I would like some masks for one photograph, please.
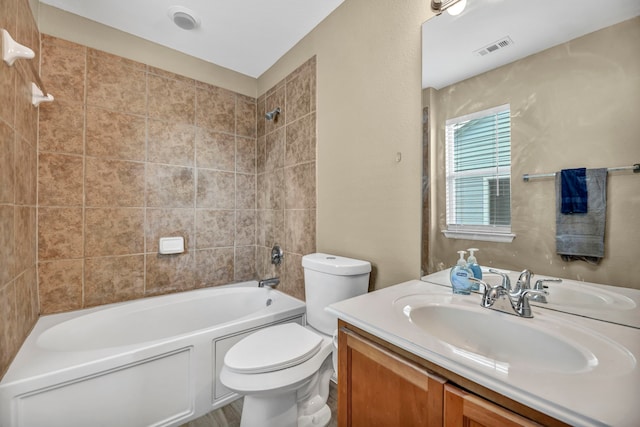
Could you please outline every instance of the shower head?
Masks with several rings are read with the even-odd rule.
[[[268,120],[274,120],[280,113],[281,112],[280,107],[278,107],[273,110],[265,114],[265,118]]]

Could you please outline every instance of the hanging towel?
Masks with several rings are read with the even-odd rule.
[[[565,261],[582,260],[597,264],[604,255],[604,235],[606,219],[606,192],[607,168],[586,170],[586,182],[588,197],[588,212],[581,214],[576,213],[570,214],[561,213],[562,201],[562,173],[556,173],[556,249]]]
[[[561,213],[565,214],[584,213],[588,213],[588,192],[586,178],[586,168],[579,168],[577,169],[565,169],[561,171],[561,202]]]

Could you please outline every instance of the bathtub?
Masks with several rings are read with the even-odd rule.
[[[286,322],[305,323],[303,302],[273,289],[257,287],[257,282],[246,282],[239,284],[198,290],[114,304],[62,314],[41,316],[0,383],[0,427],[177,426],[239,398],[217,380],[226,351],[240,339],[258,329],[271,325]]]

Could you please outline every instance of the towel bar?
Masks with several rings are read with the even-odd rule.
[[[626,170],[631,170],[635,173],[640,173],[640,163],[637,163],[632,166],[616,167],[606,169],[609,172],[621,171]],[[532,174],[523,174],[523,179],[526,183],[531,179],[536,178],[553,177],[557,174],[556,173]]]

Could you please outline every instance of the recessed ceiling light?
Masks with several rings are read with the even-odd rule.
[[[188,9],[181,6],[173,6],[168,9],[168,15],[173,22],[179,27],[185,30],[192,30],[200,26],[200,20],[196,17],[194,12]]]

